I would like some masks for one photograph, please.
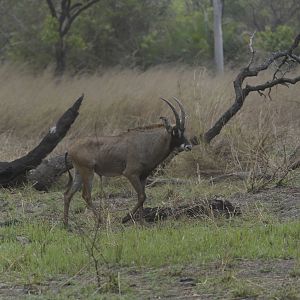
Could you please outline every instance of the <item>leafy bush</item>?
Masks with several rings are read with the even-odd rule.
[[[279,25],[275,30],[271,30],[269,26],[263,31],[258,32],[257,37],[257,45],[262,49],[269,52],[272,52],[280,50],[286,49],[291,45],[293,40],[295,36],[294,29],[289,26],[285,25]]]

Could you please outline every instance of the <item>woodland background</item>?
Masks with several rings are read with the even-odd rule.
[[[84,93],[78,117],[64,138],[44,161],[62,155],[76,139],[89,135],[114,135],[135,127],[159,122],[159,116],[173,117],[169,108],[158,98],[175,96],[181,99],[187,112],[187,135],[198,137],[200,142],[192,151],[181,153],[154,175],[154,181],[147,186],[145,206],[178,208],[182,205],[206,204],[210,201],[227,201],[240,208],[241,216],[222,216],[211,211],[200,217],[162,220],[157,223],[140,225],[136,223],[121,225],[121,219],[136,202],[136,195],[125,178],[105,178],[104,183],[95,177],[92,201],[102,210],[106,224],[96,228],[94,218],[85,212],[86,207],[79,192],[74,197],[70,212],[71,232],[62,227],[63,198],[67,177],[62,175],[47,192],[36,191],[33,181],[23,182],[20,186],[0,189],[0,299],[221,299],[300,299],[300,115],[299,54],[300,0],[224,0],[222,20],[225,72],[219,75],[214,61],[214,0],[81,0],[0,0],[0,165],[5,172],[0,173],[0,179],[7,178],[11,164],[27,154],[46,136],[62,114]],[[273,56],[275,51],[290,49],[297,34],[298,38],[292,61],[291,54],[276,60],[256,76],[248,77],[233,87],[233,80]],[[209,144],[200,139],[237,100],[244,105]],[[248,85],[261,87],[242,99],[235,95]],[[282,81],[270,90],[260,88],[285,77],[296,78],[292,84]],[[254,31],[253,46],[255,53],[250,54],[249,41]],[[72,19],[86,3],[94,3]],[[65,59],[58,69],[57,54]],[[70,4],[75,10],[64,9]]]
[[[117,66],[135,68],[144,70],[154,65],[179,63],[195,66],[204,66],[211,69],[213,65],[213,8],[212,1],[206,0],[100,0],[82,12],[74,21],[65,37],[66,67],[72,74],[85,71],[92,72],[102,67],[108,67]],[[257,31],[255,45],[258,57],[268,52],[284,49],[290,45],[300,26],[300,3],[296,0],[255,0],[251,1],[241,0],[225,0],[223,4],[223,27],[224,59],[227,66],[236,67],[247,61],[249,34]],[[42,70],[48,66],[55,64],[55,47],[59,40],[58,27],[58,20],[52,16],[46,1],[28,0],[24,1],[14,0],[0,0],[0,58],[2,63],[7,62],[27,65],[36,70]],[[55,6],[59,7],[63,1],[51,1]]]

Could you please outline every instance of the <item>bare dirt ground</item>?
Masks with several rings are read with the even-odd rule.
[[[124,267],[101,270],[103,286],[110,284],[114,279],[110,278],[110,272],[117,274],[121,278],[122,286],[113,293],[110,287],[103,297],[96,293],[87,293],[93,295],[88,299],[300,299],[300,276],[299,261],[294,259],[284,260],[273,259],[267,260],[238,260],[218,261],[209,264],[170,266],[158,268],[142,268]],[[50,281],[30,285],[18,284],[12,284],[9,278],[4,274],[0,274],[0,299],[64,299],[68,298],[79,299],[86,299],[87,287],[96,286],[95,278],[81,272],[73,278],[59,277]],[[300,187],[284,187],[265,190],[255,194],[247,193],[237,193],[227,199],[240,206],[242,210],[245,208],[254,210],[259,207],[267,210],[270,214],[278,217],[284,221],[288,219],[300,219]],[[51,218],[59,217],[43,200],[23,203],[17,193],[12,196],[16,209],[33,216]],[[0,197],[0,220],[3,227],[9,219],[12,203]],[[129,205],[129,199],[122,199],[118,196],[110,199],[110,206],[121,210]],[[61,197],[60,193],[53,193],[52,197],[56,202]]]
[[[203,299],[207,300],[220,299],[300,299],[300,278],[299,269],[295,272],[296,260],[271,260],[267,261],[255,260],[241,260],[227,265],[221,263],[206,264],[197,266],[191,265],[182,266],[178,268],[172,267],[165,267],[157,269],[141,268],[122,268],[116,270],[122,281],[121,294],[120,298],[118,289],[109,288],[110,292],[101,297],[97,293],[95,278],[80,275],[72,279],[62,276],[47,282],[27,285],[0,283],[0,299],[67,299],[72,295],[71,299],[87,299],[86,293],[83,286],[89,286],[94,289],[89,299],[191,299]],[[107,274],[108,270],[103,270],[101,282],[103,286],[110,284]],[[131,290],[127,298],[127,290]]]
[[[234,203],[236,203],[242,207],[251,205],[254,206],[262,206],[281,219],[300,219],[300,187],[279,187],[275,188],[267,189],[255,194],[249,193],[246,194],[244,193],[234,195],[229,199]]]

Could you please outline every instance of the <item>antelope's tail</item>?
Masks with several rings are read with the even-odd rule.
[[[69,176],[69,178],[68,182],[66,186],[67,190],[66,193],[69,191],[72,185],[73,181],[73,177],[70,171],[70,167],[69,169],[68,164],[67,157],[68,159],[68,152],[66,152],[65,155],[65,166]]]

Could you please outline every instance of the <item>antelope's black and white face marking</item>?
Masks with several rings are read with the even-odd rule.
[[[179,147],[181,150],[190,151],[192,150],[192,145],[191,143],[185,135],[184,132],[184,130],[178,129],[175,127],[174,127],[172,132],[172,136],[174,140],[174,143],[175,147]]]
[[[161,101],[162,100],[170,107],[174,114],[176,122],[176,126],[171,126],[167,118],[163,117],[161,117],[162,120],[167,131],[172,137],[171,148],[178,148],[186,151],[190,151],[192,149],[192,145],[189,140],[188,140],[184,134],[185,128],[186,114],[182,104],[176,97],[173,97],[180,109],[181,115],[180,117],[178,113],[173,105],[170,101],[166,99],[161,97]]]
[[[180,148],[183,150],[187,151],[191,151],[192,149],[192,145],[190,144],[181,144]]]

